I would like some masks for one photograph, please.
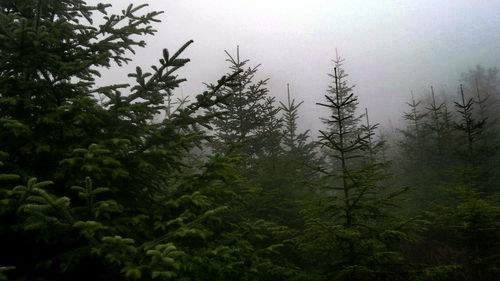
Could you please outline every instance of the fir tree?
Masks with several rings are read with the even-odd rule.
[[[474,118],[474,102],[472,97],[467,99],[462,87],[460,93],[460,100],[455,103],[458,118],[452,118],[446,103],[437,104],[432,86],[430,100],[426,109],[427,116],[422,121],[425,132],[423,156],[428,164],[423,167],[419,166],[416,158],[406,160],[415,167],[402,176],[407,178],[417,171],[426,177],[418,180],[412,179],[409,183],[417,184],[418,189],[411,197],[414,210],[424,211],[428,230],[422,233],[423,239],[413,246],[409,247],[407,251],[412,260],[430,266],[424,270],[424,275],[433,275],[444,280],[466,280],[470,278],[477,280],[490,280],[497,264],[478,257],[496,256],[489,251],[495,249],[499,246],[493,242],[497,233],[498,211],[494,198],[483,193],[485,179],[490,178],[483,172],[485,154],[480,141],[483,136],[484,123]]]
[[[335,99],[338,94],[341,100],[346,100],[353,94],[354,86],[349,85],[347,79],[348,75],[345,71],[343,66],[345,59],[341,58],[336,52],[336,58],[332,60],[334,67],[337,71],[337,74],[329,73],[328,76],[332,79],[332,83],[328,86],[327,90],[329,97]],[[353,100],[346,106],[341,108],[339,113],[342,119],[345,117],[344,127],[349,133],[345,135],[346,138],[353,139],[357,137],[358,132],[354,129],[362,117],[356,115],[356,111],[359,104],[358,100]],[[323,123],[327,126],[329,130],[334,131],[338,130],[338,126],[337,122],[333,122],[329,119],[322,118]],[[351,116],[348,119],[347,116]]]
[[[453,125],[452,118],[447,109],[447,104],[444,102],[437,103],[434,91],[434,87],[431,86],[430,100],[425,108],[425,118],[423,124],[423,129],[425,133],[425,138],[426,142],[424,148],[423,154],[427,161],[428,184],[438,185],[438,184],[452,180],[450,174],[452,168],[456,161],[454,154],[455,138],[454,140],[455,129]],[[435,196],[435,194],[429,193],[430,197]]]
[[[232,74],[236,76],[234,83],[218,90],[221,96],[227,96],[225,103],[220,106],[217,110],[223,112],[218,118],[213,121],[215,127],[214,130],[216,139],[213,144],[216,152],[228,152],[230,145],[239,142],[244,142],[241,152],[246,153],[249,157],[253,157],[263,149],[262,144],[265,142],[259,139],[259,129],[263,126],[266,121],[265,111],[266,99],[268,97],[267,80],[254,81],[254,77],[258,70],[259,65],[246,68],[249,60],[241,60],[238,45],[236,56],[232,56],[226,51],[228,57],[227,61],[231,64],[230,69]]]
[[[486,188],[488,176],[483,172],[485,168],[485,159],[484,151],[481,147],[480,139],[483,135],[485,120],[478,121],[473,117],[474,107],[474,102],[472,98],[466,99],[462,85],[460,85],[460,102],[454,103],[460,118],[456,125],[460,138],[456,152],[462,161],[455,166],[453,173],[456,179],[444,185],[443,190],[446,196],[439,202],[435,204],[433,209],[428,214],[433,223],[427,235],[429,240],[439,239],[440,243],[454,252],[446,257],[446,262],[457,266],[453,280],[466,280],[461,276],[466,276],[475,280],[494,280],[498,271],[497,253],[500,246],[497,242],[500,228],[500,210],[496,197],[487,194],[492,192]]]
[[[377,130],[379,127],[379,123],[370,123],[369,115],[366,107],[364,116],[366,121],[366,123],[360,126],[361,131],[366,137],[367,144],[366,142],[367,157],[366,157],[370,164],[383,163],[387,161],[385,155],[384,156],[385,150],[385,141],[383,138],[377,137]]]
[[[499,70],[496,68],[492,68],[486,69],[479,65],[474,69],[470,70],[466,73],[462,73],[460,81],[461,80],[467,99],[472,97],[477,105],[474,113],[476,118],[480,120],[483,119],[488,118],[491,123],[490,125],[496,124],[499,117],[498,112],[500,104],[500,95],[498,87],[499,83]],[[497,131],[498,127],[496,127]]]
[[[478,144],[483,151],[481,153],[484,157],[484,165],[492,167],[497,166],[500,162],[500,158],[497,152],[499,148],[500,117],[499,113],[500,107],[500,95],[498,87],[499,83],[499,71],[495,68],[485,69],[480,66],[476,66],[476,68],[468,72],[462,74],[462,78],[464,93],[467,99],[472,98],[474,103],[473,118],[479,121],[484,120],[482,133],[478,140]],[[489,173],[481,175],[481,177],[488,178],[489,182],[487,184],[490,193],[497,189],[495,186],[499,179],[498,173],[490,169],[484,171]]]
[[[444,107],[444,103],[437,104],[435,98],[434,89],[431,85],[431,95],[432,101],[427,108],[426,108],[431,119],[431,121],[428,127],[433,132],[438,152],[438,155],[442,155],[443,151],[443,145],[444,145],[443,141],[441,119],[442,112]]]
[[[143,13],[145,5],[129,6],[118,15],[107,15],[109,5],[90,6],[81,1],[13,1],[0,3],[0,142],[2,162],[0,193],[1,230],[0,276],[13,280],[61,280],[188,279],[209,280],[256,279],[274,264],[269,260],[276,250],[269,244],[262,248],[258,245],[259,230],[250,230],[247,223],[228,215],[229,209],[238,207],[243,188],[242,179],[233,169],[238,158],[214,156],[194,167],[185,161],[189,152],[209,137],[199,128],[208,126],[217,113],[210,110],[229,96],[219,94],[238,74],[223,77],[207,91],[197,96],[193,102],[168,113],[168,118],[158,120],[158,116],[169,110],[168,100],[184,79],[177,76],[175,72],[189,62],[180,55],[193,41],[188,42],[173,54],[164,49],[161,59],[146,72],[140,66],[128,76],[136,80],[130,84],[115,84],[97,87],[94,80],[102,67],[118,67],[132,60],[127,53],[145,45],[142,36],[155,33],[151,24],[157,21],[158,12]],[[100,26],[93,24],[93,20],[103,20]]]
[[[471,167],[477,166],[481,160],[480,158],[484,156],[479,150],[479,140],[484,132],[484,126],[487,120],[477,120],[473,118],[474,104],[473,98],[465,99],[465,97],[462,85],[460,85],[460,92],[461,102],[455,102],[455,104],[457,111],[460,115],[460,119],[456,126],[457,130],[461,132],[463,136],[462,148],[459,150],[466,164]],[[473,173],[465,173],[470,177]]]
[[[411,103],[406,103],[410,107],[410,111],[404,113],[404,118],[408,123],[407,130],[401,131],[405,138],[412,144],[405,146],[414,150],[409,152],[409,157],[413,157],[416,163],[423,163],[424,159],[423,158],[424,147],[426,134],[423,128],[423,121],[427,114],[420,112],[419,108],[421,101],[416,101],[412,92],[412,98]]]
[[[298,110],[303,103],[303,101],[296,103],[295,99],[291,99],[289,85],[287,83],[287,104],[280,102],[280,106],[283,113],[284,124],[283,133],[283,145],[286,152],[292,159],[296,159],[292,162],[305,163],[310,163],[314,157],[314,142],[308,142],[309,136],[309,130],[299,133],[298,130],[298,126],[297,122],[299,118]],[[303,166],[302,164],[297,167]]]
[[[360,129],[355,116],[348,109],[358,102],[353,92],[348,95],[341,94],[342,85],[337,74],[338,69],[334,68],[334,85],[329,87],[329,95],[325,95],[326,102],[319,105],[328,107],[331,111],[330,118],[326,119],[329,125],[328,131],[320,131],[320,144],[325,147],[332,157],[340,162],[340,166],[320,166],[316,168],[324,179],[318,186],[322,195],[319,203],[312,205],[308,211],[309,217],[304,236],[305,241],[302,245],[307,252],[315,256],[310,258],[317,263],[316,272],[320,280],[375,280],[392,278],[398,274],[398,270],[393,265],[401,263],[401,255],[394,247],[396,243],[409,239],[403,228],[404,222],[390,214],[390,207],[405,188],[394,192],[383,192],[388,189],[379,182],[387,177],[374,169],[376,164],[369,161],[360,161],[368,164],[361,165],[359,160],[368,157],[364,151],[368,150],[368,140],[370,135],[359,135]]]
[[[403,113],[403,118],[406,122],[406,129],[397,129],[401,137],[398,141],[399,154],[397,157],[395,168],[397,174],[399,174],[398,183],[404,186],[411,186],[415,188],[415,192],[413,192],[409,201],[409,207],[407,211],[412,215],[420,214],[424,204],[427,204],[436,197],[436,192],[430,184],[435,178],[434,170],[429,168],[430,161],[429,160],[433,158],[432,154],[437,153],[430,142],[431,138],[427,125],[428,112],[422,110],[422,100],[416,101],[412,93],[411,98],[411,102],[408,102],[409,110]]]

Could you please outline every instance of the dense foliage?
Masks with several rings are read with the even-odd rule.
[[[148,71],[137,66],[134,73],[124,74],[123,82],[106,85],[96,81],[109,68],[119,68],[131,62],[136,48],[145,47],[144,37],[156,34],[152,24],[158,21],[159,12],[146,12],[146,5],[130,6],[119,14],[110,14],[110,5],[91,6],[80,0],[0,1],[0,280],[495,280],[500,273],[500,228],[498,131],[500,98],[498,70],[479,67],[463,74],[457,98],[433,92],[421,99],[412,98],[404,117],[407,126],[389,136],[380,136],[378,124],[370,123],[367,109],[360,115],[354,87],[348,83],[342,59],[336,56],[330,75],[332,81],[319,105],[329,109],[329,115],[321,119],[326,124],[316,140],[298,127],[301,101],[295,101],[288,85],[285,102],[278,102],[280,93],[269,93],[266,80],[254,80],[259,68],[237,54],[227,53],[230,71],[190,101],[174,94],[184,80],[176,72],[190,61],[181,55],[194,41],[185,42],[174,54],[165,49]]]

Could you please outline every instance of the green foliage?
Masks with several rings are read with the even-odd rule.
[[[213,109],[213,113],[219,115],[213,120],[215,138],[212,145],[216,152],[227,153],[245,153],[248,157],[240,171],[245,175],[253,176],[256,172],[255,164],[251,162],[261,155],[267,155],[279,153],[281,140],[281,131],[282,120],[278,115],[280,109],[275,106],[275,98],[268,95],[267,80],[253,81],[259,66],[245,68],[250,60],[241,60],[238,47],[236,56],[232,56],[226,51],[230,65],[230,75],[234,76],[234,82],[218,89],[218,96],[225,101]],[[241,143],[235,147],[235,143]]]
[[[497,242],[500,228],[500,209],[495,198],[485,196],[479,193],[470,186],[456,186],[447,190],[448,199],[444,202],[436,205],[432,211],[428,213],[433,223],[429,234],[431,239],[438,239],[439,235],[446,233],[446,239],[441,241],[441,243],[449,246],[455,251],[454,255],[446,257],[446,261],[451,264],[462,265],[455,269],[467,276],[474,276],[479,280],[493,280],[496,273],[494,268],[498,268],[498,250],[500,246]]]
[[[415,185],[417,191],[410,196],[413,211],[425,212],[426,228],[416,245],[409,247],[407,255],[416,262],[424,264],[422,280],[494,280],[498,266],[497,261],[499,225],[498,208],[498,182],[495,176],[496,146],[491,143],[497,130],[491,125],[495,118],[486,108],[479,89],[478,79],[486,78],[479,68],[477,73],[472,72],[464,76],[467,87],[460,86],[459,99],[454,103],[456,111],[454,116],[448,111],[446,102],[437,103],[432,86],[430,101],[425,109],[427,116],[422,117],[419,122],[423,137],[420,141],[421,148],[415,149],[415,143],[405,134],[401,143],[403,153],[401,162],[407,169],[401,174],[406,183]],[[486,91],[487,87],[483,83],[482,88]],[[472,94],[475,87],[476,97]],[[427,250],[417,250],[422,247]]]
[[[14,269],[16,267],[10,266],[0,266],[0,280],[9,280],[6,275],[3,274],[3,272]]]
[[[238,206],[245,188],[241,184],[242,180],[232,168],[240,159],[216,155],[191,167],[185,160],[193,148],[201,146],[207,137],[202,130],[218,113],[210,110],[227,97],[218,93],[238,77],[239,72],[223,78],[192,102],[173,110],[165,103],[183,80],[174,73],[189,61],[179,56],[193,41],[189,41],[172,55],[165,49],[158,65],[151,66],[151,73],[138,68],[128,76],[136,81],[131,85],[118,84],[96,87],[94,79],[101,74],[96,69],[130,62],[127,52],[145,45],[140,36],[154,33],[151,23],[157,21],[158,12],[142,13],[144,6],[130,6],[119,15],[107,15],[108,5],[89,6],[79,1],[65,1],[51,4],[45,1],[2,3],[2,36],[12,40],[1,40],[0,79],[0,116],[2,157],[1,214],[7,225],[1,229],[0,238],[9,245],[0,256],[0,263],[16,266],[6,274],[12,279],[78,280],[89,279],[161,279],[198,280],[237,279],[244,271],[247,279],[258,279],[260,266],[273,264],[268,256],[274,249],[268,245],[260,249],[248,235],[259,236],[259,230],[247,230],[249,222],[231,217],[229,210]],[[167,118],[157,121],[158,114],[168,110]],[[102,15],[103,23],[96,27],[92,22]],[[19,178],[26,184],[15,186]]]
[[[398,205],[398,198],[406,189],[391,191],[380,182],[387,177],[380,170],[373,154],[367,153],[374,148],[371,139],[373,135],[373,127],[368,123],[365,129],[366,135],[360,135],[361,130],[351,109],[358,103],[353,93],[347,94],[339,92],[345,83],[340,81],[336,67],[334,71],[334,84],[330,89],[336,90],[325,96],[327,103],[318,104],[332,109],[330,118],[324,120],[329,124],[328,131],[321,131],[320,142],[332,160],[315,168],[322,179],[316,184],[319,200],[312,202],[307,212],[308,218],[301,245],[308,257],[309,267],[314,268],[319,280],[368,280],[391,279],[407,271],[401,253],[396,249],[399,243],[411,240],[408,234],[412,224],[393,214],[393,208]]]
[[[303,102],[296,103],[295,99],[291,99],[289,86],[287,83],[287,104],[280,102],[280,107],[283,114],[284,125],[283,132],[283,145],[287,161],[292,167],[287,168],[296,172],[301,172],[307,164],[313,161],[315,157],[314,152],[314,143],[309,141],[308,142],[309,134],[309,130],[299,133],[297,127],[299,116],[298,111]]]
[[[356,115],[358,101],[346,79],[342,59],[337,56],[325,104],[331,110],[317,143],[309,141],[308,131],[298,132],[299,107],[303,104],[290,97],[280,104],[267,90],[267,80],[255,81],[259,66],[248,67],[248,60],[240,60],[239,47],[235,57],[227,52],[230,71],[196,97],[179,97],[174,94],[184,80],[177,72],[190,61],[181,55],[194,41],[185,42],[176,52],[162,51],[159,61],[147,69],[138,65],[125,79],[128,83],[98,85],[96,81],[108,67],[118,68],[131,61],[136,48],[145,46],[144,36],[156,34],[153,26],[161,12],[146,12],[146,5],[131,5],[117,14],[111,14],[109,4],[89,5],[81,0],[0,1],[0,249],[0,280],[447,280],[494,280],[499,274],[500,209],[498,204],[497,147],[497,70],[477,68],[463,77],[465,83],[453,117],[445,102],[437,102],[431,87],[432,102],[411,101],[400,143],[400,168],[406,179],[395,181],[414,184],[418,193],[406,195],[407,188],[392,187],[383,139],[377,136],[378,124],[371,124],[366,110],[366,124],[360,125],[362,115]],[[426,222],[401,216],[402,195],[411,196],[418,212],[425,212]]]

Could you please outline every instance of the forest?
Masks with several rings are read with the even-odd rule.
[[[500,158],[499,151],[500,113],[500,78],[498,69],[478,66],[464,71],[454,93],[441,94],[428,84],[428,96],[409,96],[402,128],[386,129],[370,120],[370,108],[362,108],[344,65],[350,63],[338,56],[333,58],[325,91],[311,96],[318,108],[327,109],[319,133],[301,129],[299,111],[304,102],[296,99],[290,86],[286,101],[280,101],[268,89],[268,80],[258,80],[259,64],[234,52],[226,52],[228,68],[217,81],[208,81],[204,91],[188,98],[179,96],[177,90],[188,78],[177,74],[190,60],[182,54],[194,41],[156,55],[157,63],[146,69],[137,67],[133,73],[122,73],[123,79],[103,86],[95,81],[108,71],[131,63],[137,49],[147,47],[144,39],[153,37],[160,12],[148,10],[147,5],[133,5],[114,15],[109,4],[90,5],[81,0],[0,0],[0,280],[268,280],[272,281],[381,280],[429,281],[440,280],[500,280]]]

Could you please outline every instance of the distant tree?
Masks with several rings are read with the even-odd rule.
[[[486,69],[478,64],[475,69],[472,69],[465,73],[462,73],[461,80],[465,92],[466,98],[473,98],[477,105],[474,113],[477,114],[476,118],[480,119],[484,119],[488,118],[492,122],[496,123],[499,117],[500,103],[500,85],[499,70],[495,68]]]
[[[498,258],[500,227],[500,208],[498,204],[498,190],[493,190],[488,188],[490,173],[484,173],[487,168],[484,148],[481,141],[485,127],[486,120],[475,120],[474,115],[474,102],[472,97],[467,100],[461,84],[460,89],[461,101],[454,103],[459,116],[456,126],[460,138],[457,142],[456,154],[461,161],[454,167],[453,174],[456,180],[445,183],[441,188],[445,194],[442,200],[435,203],[432,209],[428,214],[432,223],[427,234],[429,242],[439,241],[440,248],[449,248],[450,254],[442,259],[448,263],[457,265],[458,269],[451,280],[496,280],[499,268]]]
[[[431,85],[431,96],[432,100],[426,108],[427,114],[430,118],[430,123],[426,124],[428,128],[432,133],[432,137],[437,148],[438,155],[441,156],[443,153],[444,146],[443,137],[443,124],[441,124],[441,116],[443,112],[445,105],[444,103],[437,104],[435,98],[434,89]]]
[[[420,107],[421,101],[416,101],[412,92],[412,98],[411,103],[406,103],[410,107],[409,111],[404,113],[404,119],[407,123],[407,127],[406,130],[401,130],[401,131],[405,140],[406,141],[410,142],[404,146],[409,149],[408,156],[414,158],[415,162],[419,164],[422,164],[424,160],[423,157],[425,141],[426,137],[426,133],[424,129],[424,119],[428,114],[420,111]]]
[[[431,86],[430,94],[427,98],[426,105],[424,111],[426,115],[423,121],[423,128],[426,137],[425,142],[422,146],[424,149],[422,152],[427,162],[426,167],[421,167],[427,170],[426,184],[435,186],[452,180],[451,171],[453,167],[457,162],[455,154],[456,142],[456,132],[451,114],[448,110],[448,106],[443,99],[438,103],[434,92],[434,87]],[[427,189],[427,194],[431,197],[437,195]]]
[[[395,160],[397,162],[394,166],[397,184],[405,186],[412,186],[415,190],[410,196],[407,206],[407,214],[416,215],[422,212],[436,197],[437,190],[429,183],[435,181],[440,171],[430,168],[434,164],[432,161],[437,153],[439,148],[434,143],[435,137],[430,127],[436,124],[433,122],[428,123],[429,117],[429,113],[424,107],[421,100],[417,101],[412,92],[411,102],[407,103],[408,107],[408,111],[403,113],[403,118],[405,122],[405,128],[396,130],[399,132],[399,138],[397,144],[398,153]]]
[[[385,154],[386,144],[386,140],[382,137],[377,137],[377,131],[379,128],[379,123],[370,123],[370,120],[367,107],[365,108],[365,112],[364,116],[366,121],[365,124],[360,125],[360,130],[366,137],[366,160],[371,164],[380,163],[378,164],[387,163],[387,160]]]
[[[314,144],[308,141],[307,131],[303,133],[297,133],[298,109],[301,103],[297,104],[290,97],[288,91],[288,105],[280,103],[281,107],[277,108],[268,103],[268,110],[273,112],[266,114],[270,117],[266,126],[260,129],[262,138],[265,142],[263,152],[259,154],[256,163],[259,170],[256,176],[249,179],[263,190],[254,206],[255,210],[259,213],[258,217],[267,219],[282,225],[295,228],[301,228],[303,223],[300,213],[300,201],[306,198],[310,192],[304,188],[304,181],[311,173],[309,167],[314,160]],[[283,117],[278,117],[270,113],[278,113],[278,109],[283,112]],[[274,101],[273,97],[267,101]]]
[[[283,122],[283,118],[279,115],[281,108],[276,105],[276,97],[267,97],[264,102],[262,110],[263,110],[262,114],[265,116],[263,124],[257,130],[257,135],[260,143],[257,147],[262,147],[262,150],[258,153],[271,157],[275,157],[282,154],[282,150],[281,146],[283,135],[282,131]]]
[[[276,114],[275,112],[266,110],[266,99],[268,98],[267,79],[254,82],[254,77],[258,70],[259,65],[246,68],[249,60],[241,60],[238,46],[236,56],[232,56],[226,51],[228,57],[227,61],[231,64],[229,73],[236,77],[233,83],[219,89],[218,92],[221,96],[227,96],[226,101],[215,110],[222,113],[213,121],[214,127],[214,135],[215,139],[213,145],[216,152],[228,152],[231,148],[231,144],[238,142],[243,142],[243,146],[239,150],[250,157],[254,157],[259,152],[263,150],[263,145],[265,141],[259,139],[261,131],[259,131],[267,121],[266,113]]]
[[[354,86],[348,84],[347,78],[348,76],[344,69],[344,62],[345,60],[336,53],[336,58],[332,61],[336,70],[337,68],[337,74],[336,78],[334,73],[329,73],[328,76],[332,79],[332,83],[328,87],[327,91],[330,96],[335,96],[338,94],[343,101],[353,94]],[[344,137],[352,139],[357,137],[358,133],[356,130],[353,130],[361,119],[362,117],[356,115],[356,111],[359,104],[358,100],[354,100],[348,104],[340,109],[340,113],[341,118],[346,117],[344,121],[345,124],[344,127],[350,129],[345,131],[350,133]],[[334,131],[338,130],[338,124],[327,118],[320,118],[330,131]],[[334,86],[336,82],[339,86]],[[347,116],[351,116],[348,119]]]
[[[280,102],[280,106],[283,113],[284,124],[283,129],[283,145],[286,155],[293,160],[288,163],[296,166],[293,172],[300,172],[296,169],[303,169],[305,163],[311,163],[315,157],[315,151],[314,153],[315,146],[312,141],[308,141],[309,137],[309,130],[299,133],[298,130],[298,123],[299,115],[298,111],[303,102],[296,103],[295,99],[291,98],[290,93],[289,84],[287,84],[287,103]]]
[[[484,126],[486,122],[486,119],[478,120],[473,117],[474,106],[474,102],[473,98],[465,99],[465,97],[462,85],[460,85],[460,93],[461,101],[455,103],[460,118],[456,126],[459,131],[463,134],[463,147],[461,150],[463,156],[467,164],[471,166],[476,166],[481,159],[478,158],[482,156],[480,151],[478,151],[479,140],[484,132]]]
[[[318,280],[389,280],[398,276],[409,269],[404,267],[401,254],[397,249],[397,244],[408,239],[405,229],[405,222],[391,211],[398,198],[407,189],[399,189],[393,192],[388,192],[388,187],[380,183],[388,176],[376,169],[378,163],[370,161],[359,161],[371,157],[365,153],[369,150],[369,138],[374,137],[369,134],[360,134],[361,130],[356,117],[351,110],[358,101],[353,93],[346,94],[341,91],[347,87],[334,67],[334,84],[329,87],[326,103],[318,103],[332,110],[330,117],[324,120],[329,124],[328,129],[320,132],[319,144],[323,146],[330,156],[338,161],[340,165],[325,164],[315,167],[324,180],[316,184],[321,195],[319,201],[313,202],[307,211],[307,221],[301,246],[308,256]]]
[[[499,70],[496,68],[485,69],[479,65],[474,69],[462,74],[463,89],[465,97],[467,100],[472,98],[474,105],[474,110],[472,113],[474,119],[480,121],[484,121],[484,127],[478,140],[482,150],[481,154],[485,157],[484,162],[484,166],[494,167],[500,165],[500,155],[498,154],[500,139],[500,83]],[[490,179],[488,184],[491,194],[491,189],[498,190],[495,186],[500,180],[500,176],[498,172],[488,168],[489,175],[483,174],[482,177]]]

